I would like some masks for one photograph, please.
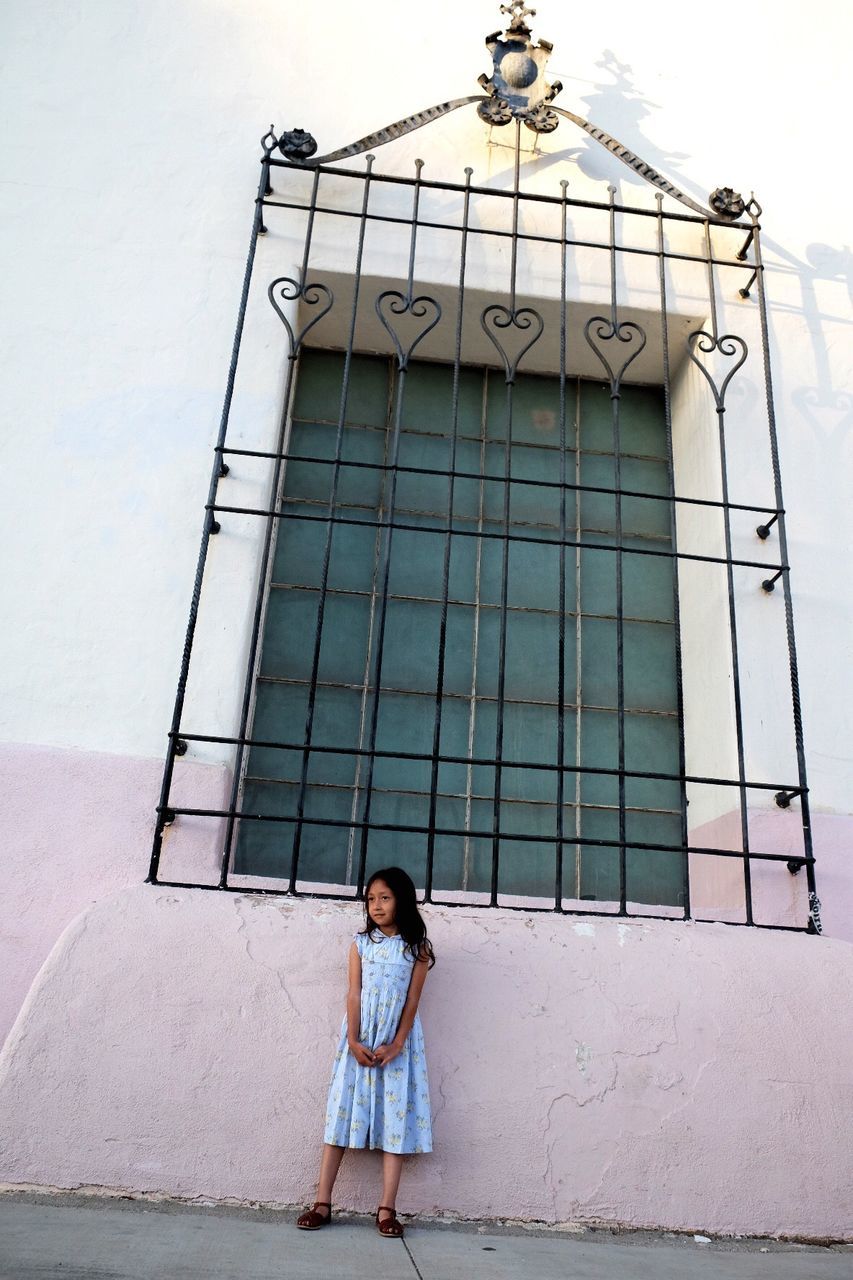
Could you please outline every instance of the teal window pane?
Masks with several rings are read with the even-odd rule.
[[[264,642],[260,666],[262,676],[295,679],[306,679],[310,677],[313,650],[312,643],[317,621],[319,594],[315,591],[282,590],[272,589],[268,599]]]
[[[669,904],[683,905],[683,854],[669,850],[637,849],[629,845],[626,850],[626,887],[628,900],[649,904]],[[679,845],[681,841],[681,819],[677,816],[629,812],[626,816],[626,830],[628,838],[652,844],[656,841],[669,845]]]
[[[589,768],[613,769],[618,767],[618,719],[615,713],[585,710],[580,713],[580,761]],[[618,777],[604,774],[580,773],[579,778],[580,797],[583,803],[601,805],[619,805]]]
[[[555,538],[559,536],[560,522],[560,492],[558,488],[547,486],[533,486],[514,480],[511,487],[510,504],[510,520],[516,528],[512,531],[536,536]]]
[[[560,552],[558,547],[530,542],[517,542],[509,544],[508,565],[508,605],[520,608],[557,611],[559,605],[559,582]]]
[[[670,536],[670,501],[623,496],[621,510],[623,534],[640,534],[646,536],[658,536],[668,540]],[[669,484],[666,463],[623,457],[621,464],[621,489],[643,493],[667,495]]]
[[[395,509],[401,515],[411,512],[428,512],[438,516],[446,516],[448,509],[449,487],[447,475],[414,474],[401,471],[397,475]],[[450,440],[443,437],[403,434],[400,439],[398,461],[400,467],[410,467],[428,470],[447,470],[450,462]]]
[[[372,826],[369,831],[367,845],[367,876],[383,867],[391,865],[399,866],[410,874],[417,888],[425,885],[427,835],[410,831],[380,830]],[[425,796],[397,795],[376,791],[371,802],[370,823],[379,826],[397,827],[413,825],[427,827],[429,812],[429,798]],[[360,836],[355,843],[360,847]]]
[[[596,846],[582,843],[580,847],[580,871],[579,884],[572,876],[565,890],[569,896],[578,896],[583,899],[619,902],[619,849],[610,845]],[[618,811],[583,808],[580,814],[580,834],[587,839],[618,841],[619,835]]]
[[[475,613],[472,608],[459,605],[449,605],[447,612],[447,621],[444,678],[444,689],[446,693],[467,695],[471,692],[473,673],[473,654]]]
[[[304,349],[300,358],[293,413],[294,418],[310,418],[335,423],[339,420],[342,386],[345,360],[343,354],[312,349]],[[389,388],[389,364],[385,359],[354,355],[351,360],[345,420],[349,422],[385,427]]]
[[[502,802],[500,816],[502,837],[500,847],[498,889],[500,894],[554,898],[556,815],[553,804],[542,805]],[[514,832],[539,836],[539,840],[513,840],[510,835]]]
[[[549,764],[557,759],[557,707],[519,702],[507,702],[504,707],[503,726],[503,759]],[[507,793],[532,798],[554,797],[557,787],[544,771],[521,771],[517,781],[505,770],[506,783]]]
[[[433,697],[408,695],[384,692],[380,695],[378,708],[376,750],[383,752],[431,755],[435,715],[435,701]],[[378,756],[374,768],[374,785],[385,790],[429,791],[431,772],[431,762],[405,759],[391,759]]]
[[[584,530],[608,533],[612,533],[616,526],[616,499],[612,493],[580,492],[578,496],[580,515],[580,525]],[[592,454],[582,454],[580,465],[580,484],[614,490],[616,477],[613,457]]]
[[[370,610],[370,599],[342,594],[327,594],[325,605],[318,678],[326,683],[361,684],[364,678]],[[308,669],[309,676],[313,641],[313,630],[296,637],[306,646],[302,663],[303,669]]]
[[[583,700],[586,706],[617,707],[617,627],[615,621],[608,621],[595,618],[583,618],[581,622],[581,685]]]
[[[397,529],[394,533],[389,575],[389,592],[396,596],[415,596],[441,600],[443,592],[444,560],[446,538],[444,534]]]
[[[406,379],[401,422],[404,429],[450,436],[453,428],[453,370],[451,366],[415,361],[410,364]],[[482,376],[476,369],[460,368],[458,382],[457,435],[479,435],[481,427],[483,387]]]
[[[489,890],[496,767],[465,764],[466,757],[491,759],[496,751],[501,586],[507,555],[503,759],[556,765],[558,715],[562,715],[564,761],[612,769],[618,764],[616,642],[616,554],[587,544],[614,542],[616,504],[613,495],[566,492],[563,519],[570,539],[580,517],[586,546],[559,551],[560,488],[526,482],[559,480],[561,474],[559,385],[555,378],[525,376],[512,391],[509,531],[543,539],[537,542],[461,536],[463,530],[503,533],[506,487],[502,480],[454,481],[439,750],[462,760],[437,767],[436,823],[481,829],[484,835],[436,837],[435,887]],[[353,875],[362,835],[349,829],[355,796],[363,807],[367,761],[357,750],[368,745],[374,692],[364,681],[375,677],[381,533],[369,525],[388,504],[391,476],[381,468],[347,465],[387,461],[397,375],[385,359],[354,357],[335,510],[360,524],[333,526],[313,731],[315,744],[342,747],[308,756],[307,814],[341,817],[342,828],[304,828],[299,878],[340,882]],[[423,883],[427,837],[393,830],[428,822],[444,576],[449,478],[398,473],[395,515],[416,528],[393,531],[377,726],[377,749],[371,817],[391,829],[369,833],[367,867],[410,859],[416,880]],[[323,511],[331,490],[344,357],[332,352],[305,352],[301,361],[291,448],[328,461],[289,465],[275,552],[253,726],[256,737],[300,741],[303,733],[328,525],[297,517]],[[676,711],[672,561],[636,552],[669,545],[669,502],[624,498],[622,560],[626,767],[678,773],[678,721]],[[551,897],[555,867],[557,776],[553,767],[535,769],[504,763],[501,779],[501,893]],[[581,845],[564,850],[566,893],[618,898],[618,850],[598,849],[587,841],[618,834],[618,779],[580,772],[562,779],[566,832],[580,831]],[[415,361],[404,387],[400,464],[443,472],[452,464],[453,369]],[[459,370],[457,469],[503,476],[510,420],[506,385],[500,373]],[[610,388],[584,382],[567,387],[565,478],[608,488],[615,484]],[[624,387],[620,407],[623,487],[666,495],[668,479],[661,399],[658,390]],[[249,750],[244,796],[262,811],[293,817],[302,753],[262,747]],[[627,778],[625,788],[633,840],[680,825],[678,782]],[[288,874],[292,823],[244,823],[237,843],[241,866]],[[678,893],[663,850],[635,865],[641,893]],[[561,558],[564,571],[564,709],[557,708]]]
[[[642,772],[666,773],[678,776],[680,772],[678,718],[674,715],[642,715],[627,713],[625,719],[625,740],[626,768]],[[627,779],[626,784],[626,803],[632,807],[673,809],[678,811],[681,801],[681,790],[678,781],[646,779]]]
[[[617,604],[617,558],[615,551],[583,548],[579,550],[580,570],[580,603],[582,613],[609,616],[615,616]],[[574,549],[567,553],[566,580],[566,599],[574,605],[577,577],[578,573],[576,553]],[[598,535],[584,534],[584,541],[613,543],[614,539],[604,534]],[[624,579],[623,575],[623,603],[624,599]]]
[[[612,453],[614,436],[613,431],[612,405],[609,385],[584,381],[580,383],[579,400],[579,446],[582,451]]]
[[[481,483],[479,479],[457,477],[454,482],[454,492],[453,509],[455,517],[476,520],[480,509]],[[456,472],[463,472],[479,476],[481,472],[481,461],[480,444],[470,440],[458,439],[456,450]]]
[[[542,700],[556,704],[558,688],[557,673],[558,638],[558,621],[557,616],[532,612],[524,613],[516,611],[507,615],[504,696],[509,699]],[[499,616],[492,615],[492,630],[497,633]],[[492,642],[497,643],[497,635],[492,635]]]
[[[288,503],[284,508],[290,518],[279,520],[278,525],[271,580],[276,584],[314,586],[320,585],[327,533],[327,525],[322,522],[299,518],[299,508]]]
[[[391,599],[387,603],[381,684],[392,689],[432,692],[436,690],[441,611],[440,606],[416,601],[400,601]]]
[[[630,453],[667,459],[667,452],[664,401],[662,390],[656,387],[638,387],[627,386],[622,389],[620,400],[620,432],[623,453]]]
[[[676,711],[676,672],[674,627],[667,625],[625,621],[623,628],[624,677],[625,704],[629,707],[645,710]]]
[[[555,447],[559,445],[560,398],[558,379],[521,373],[517,378],[511,394],[512,415],[511,438],[514,443],[527,443]],[[487,421],[486,428],[488,437],[503,439],[507,438],[508,402],[506,383],[500,373],[490,372],[488,379]],[[506,342],[510,350],[514,334],[511,329]]]
[[[674,576],[673,561],[670,557],[634,554],[624,551],[623,556],[623,613],[626,618],[649,619],[671,622],[674,618]],[[630,545],[637,547],[661,548],[661,543],[653,543],[640,539],[630,539]]]

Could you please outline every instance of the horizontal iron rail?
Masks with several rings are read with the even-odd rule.
[[[477,186],[419,178],[418,183],[421,189],[453,192],[464,196],[467,190],[471,194],[552,205],[561,208],[564,203],[569,207],[587,208],[609,213],[612,207],[616,212],[657,219],[662,216],[666,220],[692,223],[703,227],[708,225],[725,230],[733,230],[741,234],[760,228],[760,224],[727,220],[713,217],[658,210],[645,207],[582,199],[566,196],[553,196],[535,192],[522,192],[509,189]],[[270,157],[268,161],[271,168],[276,169],[326,174],[330,176],[352,178],[363,182],[366,175],[364,170],[341,169],[331,166],[280,160]],[[413,178],[371,171],[371,182],[410,187],[415,184]]]
[[[182,731],[172,736],[187,742],[204,742],[225,745],[246,745],[301,752],[366,756],[370,755],[377,758],[407,760],[415,762],[432,762],[433,754],[361,748],[344,748],[312,744],[308,747],[303,743],[262,739],[250,737],[233,737],[187,733]],[[666,781],[684,781],[689,784],[740,787],[740,780],[613,768],[565,763],[559,766],[554,763],[509,760],[504,758],[501,762],[505,769],[523,769],[573,773]],[[492,767],[498,762],[492,757],[466,756],[438,753],[436,757],[441,764],[468,764],[478,767]],[[766,782],[746,782],[747,789],[787,792],[792,795],[802,794],[804,789],[799,786]]]
[[[237,820],[306,825],[344,829],[388,831],[408,834],[435,835],[491,841],[495,838],[508,842],[554,844],[555,834],[541,835],[527,832],[519,833],[492,828],[484,829],[457,827],[429,826],[422,824],[385,823],[353,819],[315,818],[306,816],[262,814],[233,809],[224,810],[168,806],[169,814],[193,817],[232,818]],[[741,850],[667,844],[662,842],[644,842],[628,837],[624,840],[612,840],[575,834],[560,837],[560,844],[619,849],[626,848],[656,852],[682,853],[770,861],[806,863],[815,861],[813,857],[803,854],[772,854],[750,850],[747,855]]]
[[[531,536],[502,532],[453,528],[452,536],[493,539],[558,547],[562,545],[581,549],[610,551],[690,561],[785,572],[789,566],[676,551],[572,540],[536,538]],[[205,509],[213,512],[257,516],[272,516],[279,519],[296,519],[366,528],[392,528],[425,533],[446,533],[446,528],[431,528],[399,521],[363,520],[339,516],[297,514],[275,510],[240,507],[215,503],[206,505]]]
[[[567,247],[628,253],[652,258],[693,262],[705,266],[709,262],[706,255],[697,255],[666,249],[662,252],[657,249],[621,244],[617,244],[567,237],[565,243]],[[561,245],[565,242],[560,237],[539,233],[490,227],[469,227],[470,234],[509,239],[514,242],[522,241]],[[411,219],[388,213],[375,212],[365,215],[365,221],[409,227],[413,225]],[[456,224],[420,218],[416,224],[418,228],[461,233],[462,228]],[[313,211],[317,214],[361,220],[361,214],[357,211],[320,205]],[[754,264],[735,259],[711,258],[713,265],[755,272]],[[308,207],[298,202],[279,200],[266,200],[265,206],[296,211],[308,211]]]
[[[771,515],[778,518],[779,513],[776,508],[715,500],[591,485],[558,480],[528,479],[516,476],[509,477],[482,472],[419,467],[408,465],[341,459],[338,466],[383,471],[395,470],[400,473],[490,482],[503,484],[507,483],[561,490],[654,500],[662,502],[677,502],[693,505]],[[217,451],[228,455],[256,457],[270,460],[277,459],[301,463],[335,465],[335,459],[312,455],[298,454],[285,451],[280,454],[268,451],[222,447]],[[588,454],[587,456],[612,457],[608,454]],[[429,438],[442,439],[447,437],[429,434]],[[293,419],[301,423],[309,420]],[[635,455],[639,460],[643,460],[640,455]],[[662,459],[648,459],[662,462]]]

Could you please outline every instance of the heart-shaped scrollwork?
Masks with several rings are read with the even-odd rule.
[[[632,321],[617,322],[602,316],[594,316],[587,321],[584,330],[586,340],[606,371],[611,387],[611,396],[619,396],[622,380],[629,366],[639,355],[646,345],[646,335],[641,326]],[[627,352],[626,357],[618,368],[607,359],[606,348],[598,345],[615,340],[620,343],[630,344],[631,349]]]
[[[428,295],[421,295],[413,298],[396,290],[386,290],[377,297],[375,307],[378,317],[391,338],[397,353],[399,371],[405,371],[413,352],[426,336],[438,323],[443,312],[437,301]],[[407,346],[403,346],[403,340],[392,322],[391,317],[401,317],[408,316],[414,319],[426,321],[416,333]]]
[[[290,359],[295,357],[306,335],[332,308],[334,301],[333,291],[325,284],[320,282],[311,282],[303,284],[293,278],[281,277],[273,281],[268,287],[268,298],[285,327],[290,341]],[[312,307],[320,306],[320,310],[296,333],[279,301],[276,297],[276,289],[282,301],[292,302],[300,299],[306,305]]]
[[[501,304],[491,304],[484,309],[481,316],[481,326],[497,350],[504,365],[506,376],[506,382],[509,386],[514,383],[519,363],[542,335],[544,328],[544,323],[540,314],[532,308],[526,307],[510,309]],[[532,330],[532,334],[512,358],[501,342],[497,331],[510,329],[515,327],[522,335]]]
[[[737,335],[727,334],[716,338],[712,335],[700,330],[690,334],[688,338],[688,353],[690,358],[701,372],[711,387],[715,400],[717,412],[721,414],[725,412],[725,397],[727,389],[734,375],[743,365],[747,359],[748,349],[746,342]],[[696,355],[697,350],[705,354],[710,354],[716,351],[729,358],[738,356],[719,388],[703,362]]]

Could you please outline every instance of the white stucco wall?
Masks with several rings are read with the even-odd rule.
[[[257,183],[258,139],[268,126],[310,128],[324,152],[431,104],[477,90],[476,76],[489,65],[482,38],[500,23],[494,4],[438,1],[417,17],[400,5],[373,8],[369,41],[362,11],[338,4],[292,10],[271,0],[92,3],[10,3],[3,8],[3,279],[11,303],[0,310],[0,340],[8,354],[3,402],[6,421],[0,514],[8,624],[0,637],[0,734],[7,744],[5,914],[6,1030],[52,944],[78,911],[143,878],[180,656]],[[549,74],[565,83],[559,103],[605,128],[700,201],[718,184],[755,192],[762,204],[782,473],[786,502],[818,880],[828,932],[852,940],[851,700],[850,503],[853,379],[850,334],[851,260],[844,172],[833,145],[833,123],[845,117],[846,40],[837,6],[820,0],[804,24],[800,7],[761,0],[731,23],[708,23],[689,48],[682,5],[666,0],[650,12],[619,0],[600,14],[540,5],[533,32],[555,44]],[[212,543],[184,724],[233,733],[256,560],[250,523],[232,515]],[[264,447],[275,431],[283,373],[282,333],[262,294],[271,275],[293,273],[299,234],[272,222],[259,257],[232,417],[232,437]],[[780,593],[743,599],[749,634],[741,647],[755,736],[746,745],[755,772],[790,771],[789,691],[764,620],[782,605]],[[471,114],[457,115],[376,154],[380,170],[424,156],[431,176],[501,180],[511,155]],[[565,175],[573,193],[601,197],[609,180],[626,200],[651,200],[651,191],[565,120],[525,168],[526,179],[554,192]],[[49,1054],[51,1011],[77,946],[71,933],[49,963],[8,1047],[7,1081],[25,1078],[33,1045]],[[101,1163],[96,1140],[72,1169],[64,1134],[40,1166],[16,1155],[20,1178],[69,1185],[91,1180],[124,1185],[119,1167]],[[215,880],[219,826],[201,821],[168,833],[174,868]],[[195,746],[181,764],[181,797],[214,805],[227,779],[220,750]],[[136,911],[156,925],[163,896],[142,888],[95,913],[102,944],[118,945]],[[553,1212],[582,1207],[616,1221],[653,1221],[656,1201],[638,1203],[618,1180],[609,1201],[574,1190]],[[718,964],[737,973],[763,962],[764,937],[719,927],[710,932]],[[176,1008],[214,1019],[216,1003],[201,970],[175,993]],[[266,491],[263,468],[235,467],[225,501],[251,505]],[[23,1116],[74,1062],[74,1043],[16,1100]],[[778,935],[779,956],[808,956],[820,983],[824,940]],[[506,261],[472,250],[472,272],[479,288],[504,288]],[[498,919],[465,915],[446,938],[457,957]],[[694,826],[721,840],[732,816],[715,797],[705,809],[696,800]],[[702,680],[725,682],[725,663],[702,670],[701,643],[694,652],[693,722],[703,717]],[[235,898],[201,894],[189,916],[214,928]],[[451,266],[428,237],[423,243],[422,278],[452,282]],[[197,1195],[214,1185],[167,1161],[165,1188]],[[740,423],[751,428],[760,378],[752,373],[734,402]],[[234,1053],[255,1034],[231,988],[221,1015],[241,1031]],[[744,486],[765,466],[765,443],[734,454]],[[165,945],[145,980],[152,991],[167,989],[175,954]],[[803,1230],[841,1230],[831,1197],[816,1206]],[[534,923],[556,946],[578,936],[572,921]],[[553,275],[527,257],[524,266],[543,295],[553,294]],[[326,270],[343,269],[341,244],[328,236],[320,244]],[[114,1097],[125,1157],[140,1137]],[[275,1158],[270,1152],[262,1195],[285,1201],[298,1191],[275,1192]],[[393,271],[378,240],[365,265],[378,276]],[[745,1229],[785,1229],[764,1205]],[[647,278],[630,277],[633,305],[649,307]],[[254,1195],[246,1179],[228,1186],[212,1174],[217,1194]],[[758,816],[774,840],[791,814]],[[540,1179],[514,1206],[524,1217],[544,1186]],[[134,1027],[124,1024],[115,1053],[134,1052]],[[629,1045],[644,1029],[640,1013],[623,1019]],[[825,1062],[831,1049],[817,1024],[808,1030]],[[784,1105],[765,1113],[780,1144]],[[665,1100],[653,1091],[644,1102],[650,1115],[666,1113]],[[518,978],[513,1018],[526,1000],[527,971]],[[778,1182],[778,1205],[796,1204],[792,1186]],[[685,376],[679,392],[687,415],[694,390]],[[141,1186],[142,1165],[127,1159],[124,1171]],[[699,1222],[686,1199],[677,1222]],[[703,315],[687,291],[682,313]],[[706,760],[713,764],[718,737],[709,733]],[[831,942],[832,966],[850,957]],[[631,1052],[612,1039],[599,1052]],[[93,1063],[86,1088],[100,1088]],[[724,1208],[712,1222],[735,1221]]]

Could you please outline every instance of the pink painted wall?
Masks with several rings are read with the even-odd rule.
[[[853,820],[852,816],[816,813],[811,816],[817,892],[820,903],[821,925],[823,934],[853,942]],[[690,855],[691,915],[738,922],[745,919],[743,860],[709,855]],[[753,916],[755,923],[801,927],[809,920],[808,885],[804,869],[792,876],[785,863],[755,859],[751,865]],[[802,818],[796,801],[789,809],[771,808],[749,811],[750,849],[792,858],[804,855]],[[724,849],[743,850],[739,811],[731,811],[690,831],[690,844]]]
[[[154,820],[163,766],[160,760],[48,747],[1,744],[4,903],[0,931],[0,1044],[4,1039],[38,971],[65,927],[83,910],[147,876]],[[193,868],[202,877],[212,872],[216,845],[210,823],[185,821],[179,836],[168,833],[164,858],[174,879]],[[224,769],[178,761],[173,802],[218,806],[227,780]]]
[[[435,1153],[410,1161],[400,1201],[406,1211],[754,1233],[853,1237],[848,1187],[853,1184],[852,948],[839,940],[724,926],[660,922],[635,923],[433,907],[428,918],[438,957],[422,1001],[435,1122]],[[39,975],[0,1058],[0,1126],[7,1135],[4,1178],[9,1185],[88,1187],[289,1204],[311,1199],[332,1052],[344,1005],[345,953],[360,912],[348,904],[137,886],[89,908],[69,926]],[[336,1202],[366,1210],[377,1202],[377,1156],[354,1152],[345,1162]]]

